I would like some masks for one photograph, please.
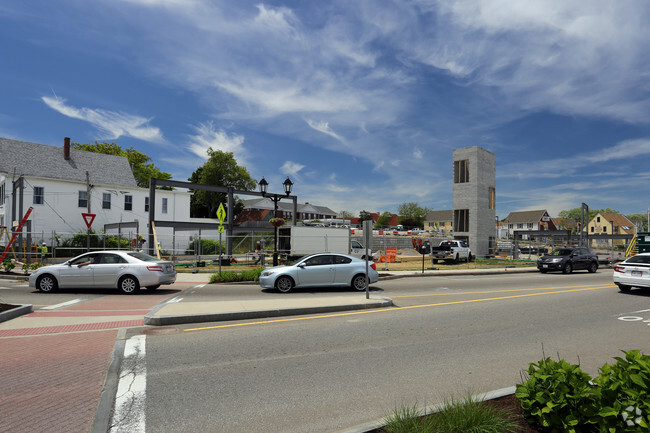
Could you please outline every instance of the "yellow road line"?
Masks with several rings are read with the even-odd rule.
[[[597,286],[582,288],[578,288],[548,292],[532,293],[499,297],[447,302],[410,306],[368,310],[313,316],[277,319],[271,320],[213,326],[187,329],[183,330],[184,332],[217,329],[239,327],[267,324],[299,321],[328,318],[380,313],[411,309],[433,307],[471,303],[512,299],[536,296],[596,290],[611,288],[612,284],[599,287]]]
[[[600,285],[580,285],[576,286],[571,286],[549,287],[538,288],[518,289],[500,289],[496,290],[474,291],[458,291],[442,293],[434,293],[414,295],[404,295],[392,296],[391,299],[402,298],[420,297],[437,296],[447,296],[454,295],[475,294],[492,293],[511,292],[522,292],[527,291],[548,290],[552,290],[582,288],[599,287]],[[615,287],[613,284],[609,287]]]

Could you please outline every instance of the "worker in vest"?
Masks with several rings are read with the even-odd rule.
[[[44,264],[46,261],[46,256],[48,253],[48,248],[45,242],[43,242],[41,248],[40,247],[41,253],[41,260]]]

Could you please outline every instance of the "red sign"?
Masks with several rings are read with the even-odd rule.
[[[84,213],[82,213],[82,216],[88,228],[90,228],[96,216],[96,214]]]

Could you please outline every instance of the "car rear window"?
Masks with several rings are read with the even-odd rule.
[[[626,260],[626,263],[639,263],[650,264],[650,256],[646,255],[638,255],[631,257]]]
[[[133,257],[142,261],[149,262],[155,262],[159,260],[157,258],[144,253],[138,252],[130,252],[126,253],[131,257]]]
[[[348,257],[335,255],[337,256],[334,256],[334,263],[337,264],[347,264],[352,262],[352,259]]]

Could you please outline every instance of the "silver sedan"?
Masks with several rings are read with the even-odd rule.
[[[149,290],[156,290],[160,285],[173,284],[176,278],[176,271],[172,262],[158,259],[149,255],[139,252],[119,250],[86,253],[60,264],[52,265],[39,268],[32,273],[29,278],[29,286],[43,292],[51,292],[59,288],[117,288],[125,294],[132,294],[137,292],[140,287],[145,287]]]
[[[261,287],[265,288],[276,289],[281,292],[285,293],[290,291],[294,288],[346,286],[361,291],[366,289],[366,261],[349,255],[328,253],[320,253],[303,257],[291,265],[273,267],[265,269],[261,274],[259,280]],[[378,282],[378,276],[374,262],[370,262],[368,269],[369,284]]]

